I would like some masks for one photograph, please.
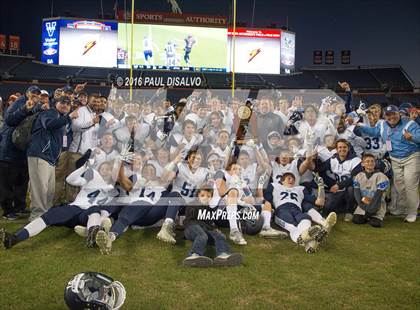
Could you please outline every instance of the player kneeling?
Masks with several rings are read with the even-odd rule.
[[[186,207],[186,217],[184,221],[185,228],[184,232],[185,238],[193,242],[191,250],[189,252],[188,257],[183,260],[183,265],[189,267],[207,267],[212,265],[221,266],[235,266],[241,264],[242,260],[242,255],[239,253],[231,253],[228,243],[224,234],[216,228],[216,224],[211,220],[200,219],[201,214],[205,215],[207,212],[211,213],[216,211],[208,206],[213,194],[213,190],[210,188],[202,187],[198,192],[196,201]],[[214,243],[216,250],[216,256],[213,261],[212,259],[204,255],[206,246]]]
[[[293,173],[285,173],[281,178],[281,184],[272,182],[267,188],[263,197],[275,207],[275,220],[278,225],[289,231],[291,240],[296,243],[305,247],[306,253],[313,253],[317,251],[319,247],[319,243],[323,241],[335,224],[336,220],[336,214],[332,212],[325,220],[313,207],[314,204],[318,206],[323,206],[324,202],[322,198],[313,196],[302,186],[295,186],[295,177]],[[316,225],[312,225],[312,221],[320,223],[322,226]]]

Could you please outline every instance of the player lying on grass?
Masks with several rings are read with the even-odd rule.
[[[236,244],[241,245],[246,245],[247,243],[238,227],[238,222],[235,216],[241,206],[251,205],[255,205],[256,201],[252,194],[252,193],[245,180],[241,179],[241,166],[234,162],[228,164],[226,171],[222,170],[218,171],[214,176],[215,186],[213,201],[216,201],[217,208],[224,208],[229,215],[227,220],[218,220],[217,224],[222,227],[228,226],[230,230],[229,238]],[[264,226],[264,230],[260,233],[265,237],[269,237],[273,238],[283,236],[282,232],[275,230],[268,226]],[[256,209],[261,209],[258,205]]]
[[[217,227],[213,220],[208,220],[200,219],[200,214],[207,213],[211,213],[216,210],[209,208],[209,203],[212,197],[213,191],[210,187],[212,185],[208,185],[198,190],[197,196],[197,200],[187,206],[185,211],[186,217],[184,223],[185,228],[184,233],[186,239],[193,242],[187,257],[183,260],[183,265],[189,267],[206,267],[214,265],[217,266],[234,266],[239,265],[242,261],[242,255],[239,253],[232,253],[225,236]],[[210,257],[204,256],[206,247],[213,244],[215,245],[216,255],[213,261]]]
[[[295,177],[293,173],[285,172],[281,179],[281,184],[274,182],[269,185],[263,194],[265,198],[275,209],[275,222],[290,233],[290,237],[292,241],[300,245],[304,246],[307,253],[315,253],[318,249],[319,243],[323,241],[336,223],[336,215],[333,211],[325,220],[313,207],[314,205],[323,206],[325,200],[321,197],[317,198],[309,193],[304,186],[295,186]],[[312,225],[312,221],[321,225]]]
[[[375,156],[371,154],[364,154],[362,157],[362,161],[363,171],[356,175],[353,180],[354,192],[355,198],[357,203],[357,207],[353,216],[353,223],[358,224],[363,224],[368,222],[372,227],[383,227],[383,221],[386,211],[385,193],[390,184],[390,183],[386,175],[376,169],[375,164]]]
[[[136,174],[129,178],[123,172],[121,173],[120,184],[125,190],[129,192],[127,205],[123,206],[116,221],[112,226],[109,231],[102,230],[97,233],[96,238],[96,242],[100,249],[102,254],[110,254],[113,242],[125,232],[130,225],[145,226],[149,226],[154,224],[160,220],[166,219],[157,237],[161,240],[166,241],[171,243],[175,243],[174,222],[180,206],[184,205],[184,201],[178,193],[174,192],[168,192],[166,188],[156,176],[156,168],[151,164],[145,164],[142,170],[142,175]]]
[[[98,167],[98,171],[91,168],[86,164],[69,175],[66,180],[70,185],[82,187],[74,202],[68,205],[59,205],[51,208],[41,216],[32,221],[13,235],[0,228],[0,238],[1,246],[8,249],[20,242],[37,235],[49,226],[65,226],[73,228],[77,225],[82,225],[86,226],[88,221],[88,209],[94,206],[105,204],[113,198],[116,194],[113,184],[115,182],[112,177],[112,164],[109,162],[104,162]]]

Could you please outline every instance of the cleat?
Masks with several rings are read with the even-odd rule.
[[[190,256],[189,256],[183,260],[183,266],[188,267],[208,267],[213,265],[213,260],[210,258],[205,256],[201,256],[198,254],[194,253]]]
[[[237,266],[241,264],[243,259],[243,258],[242,254],[238,253],[226,254],[228,253],[221,253],[221,254],[214,258],[214,265],[217,266]]]
[[[270,239],[274,239],[278,238],[283,239],[288,238],[288,234],[285,232],[274,229],[270,227],[266,228],[264,228],[260,231],[259,236],[262,237]]]
[[[86,238],[88,236],[88,232],[85,226],[78,225],[74,227],[74,232],[81,237]]]
[[[110,254],[112,249],[112,240],[110,234],[108,234],[103,230],[99,230],[96,235],[95,241],[98,246],[100,250],[101,254],[106,255]]]
[[[110,218],[106,218],[102,220],[101,225],[104,230],[108,235],[112,226],[112,222]]]
[[[302,232],[300,236],[299,236],[297,240],[297,244],[304,246],[310,241],[315,239],[318,234],[320,234],[321,230],[322,230],[320,226],[319,225],[315,225],[310,227],[306,230],[307,231]]]
[[[167,222],[165,221],[162,226],[161,229],[157,235],[157,238],[162,241],[165,242],[173,244],[177,243],[174,237],[176,236],[174,232],[174,226],[175,226],[173,222]]]
[[[331,212],[327,217],[325,221],[325,223],[322,227],[321,231],[316,235],[315,240],[319,242],[319,243],[324,242],[332,229],[336,223],[337,219],[337,216],[335,212]]]
[[[244,238],[242,234],[239,230],[232,230],[229,235],[229,239],[234,243],[238,245],[247,245],[247,241]]]
[[[6,231],[4,228],[0,228],[0,249],[6,250],[4,249],[9,249],[13,246],[13,242],[14,236]]]
[[[311,254],[312,254],[318,251],[319,247],[319,242],[315,240],[311,240],[305,244],[305,249],[306,253]]]
[[[327,217],[325,221],[325,225],[323,226],[323,230],[324,229],[329,233],[332,229],[336,223],[337,219],[337,214],[335,212],[331,212]]]
[[[86,242],[86,246],[89,248],[91,248],[95,246],[96,242],[96,236],[99,231],[102,230],[102,227],[97,225],[89,228]]]

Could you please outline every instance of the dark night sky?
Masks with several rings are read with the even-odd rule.
[[[284,26],[288,15],[290,29],[297,33],[297,67],[312,65],[312,52],[316,49],[334,49],[336,54],[336,64],[341,49],[350,49],[352,53],[352,65],[401,64],[419,87],[420,85],[420,1],[416,0],[393,1],[389,0],[326,1],[300,0],[255,0],[254,27],[267,27],[272,21]],[[0,0],[0,33],[21,35],[24,52],[32,53],[36,58],[40,58],[41,24],[42,18],[51,16],[51,0],[28,1],[20,0]],[[100,0],[54,0],[54,16],[63,15],[67,10],[77,16],[96,18],[100,12]],[[230,15],[231,2],[226,0],[177,0],[184,13],[192,13]],[[169,11],[170,7],[166,0],[136,0],[136,9],[160,11]],[[254,0],[238,0],[238,21],[246,22],[251,25]],[[104,13],[112,14],[115,0],[103,0]],[[118,0],[119,8],[123,8],[124,0]],[[132,2],[126,0],[128,6]]]

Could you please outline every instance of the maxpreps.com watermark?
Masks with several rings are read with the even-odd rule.
[[[198,213],[197,220],[230,220],[234,219],[239,220],[258,220],[260,213],[257,211],[245,211],[233,212],[229,212],[226,210],[221,209],[213,210],[200,209]]]

